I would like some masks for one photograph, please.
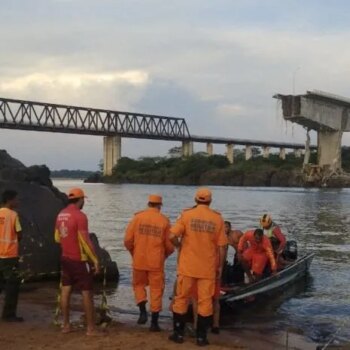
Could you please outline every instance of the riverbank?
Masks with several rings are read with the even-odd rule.
[[[303,167],[303,159],[291,154],[286,155],[286,159],[281,159],[277,154],[272,154],[268,159],[258,155],[247,160],[241,155],[235,158],[234,164],[230,164],[226,157],[221,155],[209,156],[205,154],[198,153],[186,158],[176,157],[149,157],[136,160],[125,157],[120,159],[111,176],[103,176],[96,174],[85,181],[90,182],[145,184],[189,185],[200,186],[204,185],[215,186],[268,187],[298,187],[335,188],[350,187],[350,181],[349,168],[350,164],[348,158],[344,163],[344,171],[333,172],[327,167],[321,168],[315,165],[316,161],[316,154],[312,152],[312,163]],[[348,155],[346,150],[345,155]]]
[[[52,348],[59,349],[79,349],[84,350],[107,349],[142,349],[146,350],[157,349],[179,349],[179,345],[169,342],[167,338],[171,329],[171,321],[168,317],[161,320],[161,325],[164,331],[156,334],[150,333],[146,327],[135,326],[135,315],[127,314],[113,314],[114,321],[107,328],[103,336],[90,338],[86,336],[83,328],[80,323],[75,323],[75,332],[63,335],[58,327],[52,324],[53,315],[56,305],[56,284],[50,283],[25,285],[25,291],[20,295],[19,314],[25,318],[25,322],[21,324],[0,323],[0,348],[8,350],[27,349],[35,350]],[[220,336],[210,334],[209,339],[211,343],[210,349],[222,350],[226,349],[279,350],[285,349],[286,332],[266,332],[266,328],[257,328],[253,330],[236,328],[221,332]],[[315,344],[310,343],[298,334],[289,333],[289,349],[315,350]],[[72,305],[72,321],[80,321],[81,316],[80,297],[74,295]],[[186,342],[183,346],[187,349],[198,349],[193,338],[186,337]]]
[[[302,160],[291,155],[284,161],[273,155],[269,159],[265,159],[261,156],[253,158],[247,161],[240,158],[236,159],[234,165],[230,164],[225,156],[218,155],[210,156],[196,154],[187,158],[143,158],[138,160],[134,160],[129,158],[122,158],[118,163],[111,176],[106,176],[102,180],[107,183],[128,183],[151,184],[199,185],[243,186],[299,187],[303,185],[303,179],[300,170],[302,166]]]

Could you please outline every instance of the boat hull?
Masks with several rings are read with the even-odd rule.
[[[247,285],[228,291],[220,298],[221,302],[229,304],[248,299],[249,298],[272,293],[284,288],[285,286],[296,282],[306,275],[307,271],[308,271],[314,256],[314,254],[310,253],[298,259],[292,264],[286,268],[280,271],[276,275],[272,275],[255,283]]]

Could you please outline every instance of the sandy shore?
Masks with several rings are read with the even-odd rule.
[[[170,319],[166,318],[162,319],[161,324],[164,331],[160,333],[150,333],[146,327],[142,328],[135,325],[135,315],[113,314],[114,321],[106,329],[106,333],[101,337],[91,338],[86,336],[80,321],[81,313],[79,296],[74,297],[72,305],[73,312],[72,318],[76,326],[76,331],[72,333],[63,335],[58,327],[53,325],[53,315],[55,307],[55,289],[51,287],[36,289],[28,289],[22,293],[18,313],[25,318],[25,322],[21,324],[0,323],[0,349],[10,350],[15,349],[79,349],[83,350],[102,349],[140,349],[144,350],[153,349],[198,349],[193,338],[187,337],[185,344],[179,345],[169,342],[167,338],[171,327]],[[227,331],[222,331],[219,336],[210,334],[209,339],[211,344],[210,349],[235,349],[270,350],[286,349],[286,332],[265,332],[261,329],[251,330],[234,329]],[[309,343],[300,335],[289,333],[289,349],[315,350],[316,344]]]

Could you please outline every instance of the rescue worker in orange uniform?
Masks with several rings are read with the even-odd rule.
[[[267,236],[270,240],[274,251],[277,258],[282,254],[285,248],[286,244],[286,238],[284,234],[282,232],[279,226],[274,223],[271,216],[267,214],[264,214],[260,219],[260,223],[261,227],[264,231],[265,236]]]
[[[100,269],[99,265],[99,261],[89,235],[88,222],[87,216],[80,210],[84,207],[85,195],[82,189],[78,188],[74,188],[69,191],[68,196],[68,206],[59,213],[56,220],[55,241],[61,245],[61,280],[62,284],[61,299],[61,306],[63,317],[62,333],[70,333],[72,330],[70,322],[70,299],[73,288],[81,292],[83,300],[83,306],[85,313],[87,325],[87,330],[86,335],[91,336],[100,335],[95,326],[95,312],[93,298],[93,273],[98,274]],[[93,263],[94,271],[91,268]]]
[[[257,229],[255,230],[251,230],[246,232],[241,238],[238,245],[238,256],[251,282],[262,277],[266,266],[268,262],[270,262],[270,266],[273,274],[277,271],[277,267],[275,258],[270,240],[264,235],[262,229]]]
[[[18,205],[18,195],[16,191],[11,190],[7,190],[2,193],[2,206],[0,209],[0,293],[3,288],[5,295],[2,316],[2,321],[13,322],[22,322],[23,318],[16,315],[20,283],[20,278],[18,270],[19,256],[19,242],[21,239],[21,235],[22,229],[19,220],[18,215],[15,210]]]
[[[204,346],[209,344],[207,338],[207,329],[211,324],[213,312],[213,299],[215,292],[215,288],[216,280],[220,281],[225,257],[227,241],[225,234],[223,217],[220,214],[209,207],[212,200],[212,195],[210,190],[204,188],[198,190],[195,196],[196,206],[190,209],[184,210],[171,230],[171,240],[175,246],[181,246],[178,259],[176,292],[173,305],[173,315],[174,329],[173,334],[169,336],[169,340],[178,343],[183,343],[184,339],[185,317],[193,289],[197,289],[198,311],[198,317],[196,334],[198,346]],[[216,263],[219,258],[220,264]]]
[[[148,319],[146,308],[147,298],[146,286],[150,286],[150,307],[152,315],[150,331],[159,332],[160,328],[158,323],[159,313],[162,309],[162,301],[165,284],[164,265],[166,258],[173,253],[174,247],[170,241],[169,237],[170,227],[170,222],[168,218],[160,212],[162,204],[162,197],[158,195],[150,195],[148,199],[148,208],[136,214],[127,227],[124,242],[126,249],[130,252],[133,262],[133,286],[136,302],[140,310],[138,324],[145,324]]]

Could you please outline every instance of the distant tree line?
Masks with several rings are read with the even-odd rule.
[[[84,179],[90,176],[96,172],[91,171],[77,170],[73,170],[63,169],[61,170],[57,170],[51,171],[51,177],[54,178],[61,178],[80,179]]]

